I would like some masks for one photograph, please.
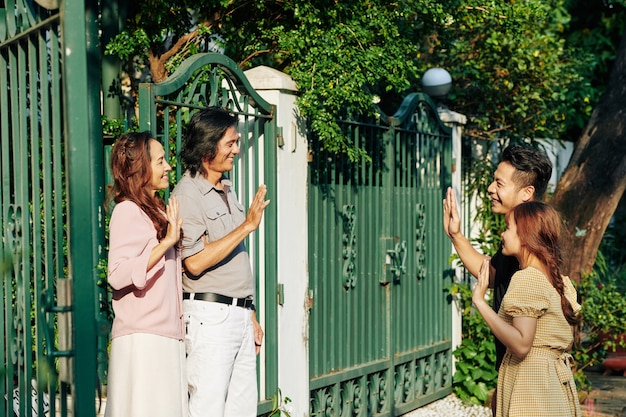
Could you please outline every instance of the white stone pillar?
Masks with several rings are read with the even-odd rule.
[[[457,201],[459,202],[463,201],[459,194],[462,189],[462,174],[461,170],[462,164],[462,130],[467,121],[466,116],[452,111],[446,108],[442,107],[438,109],[441,120],[448,126],[452,128],[452,158],[453,162],[452,173],[452,186],[456,193]],[[462,307],[458,298],[454,298],[452,304],[452,348],[453,352],[461,343],[462,337]],[[454,265],[455,276],[458,280],[462,279],[463,267],[459,262]],[[459,216],[460,214],[462,225],[468,220],[464,218],[465,211],[460,209]],[[453,359],[453,375],[455,371],[455,362]],[[454,253],[454,248],[451,243],[451,253]]]
[[[252,86],[266,101],[276,106],[277,127],[282,128],[283,145],[277,149],[278,154],[277,161],[277,200],[269,204],[277,204],[278,222],[278,283],[284,285],[284,304],[278,309],[278,384],[283,396],[293,400],[285,407],[292,417],[308,416],[309,409],[308,324],[308,245],[307,208],[308,166],[307,157],[308,145],[305,133],[306,125],[299,115],[299,110],[295,105],[297,88],[291,77],[277,70],[263,66],[244,71]]]

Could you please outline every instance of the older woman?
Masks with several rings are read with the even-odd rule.
[[[108,281],[113,290],[113,307],[115,315],[112,328],[112,339],[109,364],[107,405],[105,417],[179,417],[186,416],[187,393],[185,371],[184,328],[182,317],[181,261],[177,245],[179,241],[182,222],[178,217],[178,203],[173,197],[166,206],[156,192],[169,186],[169,174],[171,167],[165,159],[163,146],[148,132],[123,134],[114,144],[111,160],[114,182],[112,192],[115,205],[111,216],[108,267]]]

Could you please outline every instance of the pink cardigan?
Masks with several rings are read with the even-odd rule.
[[[112,338],[135,333],[149,333],[180,340],[184,340],[184,328],[182,314],[181,261],[179,251],[171,247],[153,268],[146,271],[151,251],[158,243],[154,226],[151,220],[133,201],[123,201],[116,205],[111,216],[108,263],[108,281],[113,290],[113,299],[112,303],[115,315],[112,328]]]

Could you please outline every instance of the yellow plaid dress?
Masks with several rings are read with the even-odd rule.
[[[497,395],[497,417],[581,417],[580,406],[570,366],[571,356],[566,352],[573,339],[571,327],[564,317],[561,306],[560,297],[545,275],[537,269],[530,267],[514,273],[498,314],[510,325],[514,317],[534,317],[538,319],[536,332],[532,348],[526,357],[521,360],[513,355],[507,350],[499,371]],[[576,299],[576,291],[568,277],[563,277],[565,294],[576,312],[581,308]]]

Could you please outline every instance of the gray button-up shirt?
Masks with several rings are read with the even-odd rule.
[[[241,224],[245,219],[244,207],[238,202],[230,181],[222,178],[223,191],[218,189],[198,172],[194,178],[187,171],[176,186],[172,194],[178,199],[180,216],[183,220],[182,256],[183,260],[200,252],[204,247],[202,236],[209,242],[215,241],[225,236]],[[210,292],[232,297],[243,298],[254,295],[254,284],[249,257],[244,243],[242,241],[230,254],[226,254],[221,262],[203,272],[200,276],[195,276],[183,271],[183,292]],[[228,207],[223,199],[224,194],[228,202]]]

